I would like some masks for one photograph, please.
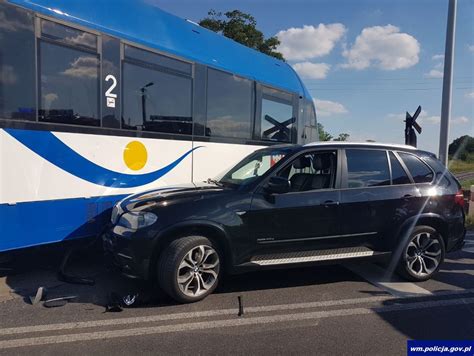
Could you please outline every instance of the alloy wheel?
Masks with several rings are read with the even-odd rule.
[[[219,257],[215,249],[206,245],[200,245],[191,249],[184,257],[178,267],[177,280],[180,290],[186,295],[192,297],[197,297],[205,293],[214,286],[218,278],[220,265],[219,261]]]
[[[441,262],[442,252],[442,248],[439,240],[432,234],[428,232],[422,232],[414,236],[408,245],[406,251],[406,261],[408,269],[415,275],[419,277],[424,277],[430,275],[435,272]]]

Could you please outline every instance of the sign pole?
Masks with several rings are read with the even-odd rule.
[[[448,147],[449,125],[451,110],[452,88],[452,80],[454,56],[455,34],[457,0],[449,0],[448,16],[446,38],[446,42],[444,64],[443,89],[442,96],[441,119],[440,126],[439,154],[439,158],[444,165],[447,166],[448,160]]]

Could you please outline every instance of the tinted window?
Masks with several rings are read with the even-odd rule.
[[[192,117],[191,113],[192,101],[192,82],[191,78],[173,74],[129,63],[123,63],[123,109],[122,128],[138,130],[184,134],[190,135],[192,131]]]
[[[398,153],[407,167],[412,176],[415,183],[425,183],[433,181],[433,173],[429,167],[418,158],[414,155],[402,152]]]
[[[291,142],[291,137],[292,117],[293,109],[291,105],[267,99],[262,99],[261,131],[261,139],[284,142]]]
[[[99,59],[97,54],[46,42],[41,40],[39,50],[39,68],[40,72],[39,99],[40,106],[39,111],[39,120],[42,121],[84,125],[100,126],[98,103],[99,97]]]
[[[284,142],[291,142],[293,133],[292,131],[295,120],[293,115],[292,96],[288,94],[274,89],[263,87],[261,118],[261,139]]]
[[[356,149],[348,149],[346,151],[348,175],[348,188],[358,188],[365,187],[389,185],[390,181],[389,169],[388,165],[387,156],[385,151]]]
[[[253,107],[253,82],[243,78],[225,73],[216,70],[208,69],[207,109],[207,127],[206,134],[212,136],[244,138],[250,138],[251,134],[251,126]]]
[[[148,63],[155,65],[160,66],[189,75],[193,74],[192,73],[192,64],[188,63],[175,59],[155,53],[139,49],[131,46],[125,45],[124,53],[126,58],[128,58]]]
[[[19,119],[36,120],[35,77],[35,41],[33,20],[33,16],[24,10],[0,2],[0,117],[11,119]]]
[[[329,151],[325,152],[308,153],[298,157],[289,164],[290,165],[280,172],[279,176],[289,179],[292,192],[308,191],[322,189],[334,188],[334,184],[336,175],[336,170],[337,156],[335,151]]]
[[[76,46],[85,47],[93,50],[97,50],[97,37],[96,35],[79,30],[66,26],[56,23],[45,20],[41,20],[41,30],[43,38],[49,38],[59,42],[62,42],[69,45]]]
[[[392,173],[392,184],[396,185],[399,184],[410,184],[411,182],[407,174],[403,168],[398,160],[392,152],[390,152],[390,161]]]

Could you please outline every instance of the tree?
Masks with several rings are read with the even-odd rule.
[[[208,16],[200,21],[199,25],[232,39],[244,45],[281,60],[284,60],[283,55],[275,50],[280,43],[280,42],[276,36],[265,39],[263,33],[256,28],[257,23],[255,19],[252,15],[236,10],[226,12],[223,14],[212,9],[208,12]]]
[[[317,127],[319,136],[319,140],[322,141],[329,141],[334,137],[326,131],[325,131],[324,127],[321,123],[317,123]]]
[[[347,141],[350,136],[349,134],[345,133],[340,133],[335,139],[329,132],[325,131],[324,126],[320,123],[318,121],[317,126],[320,141],[332,141],[330,140],[337,141]]]
[[[347,141],[347,139],[348,139],[350,135],[346,133],[340,133],[338,137],[333,140],[336,141]]]
[[[449,145],[448,150],[449,155],[454,157],[454,159],[467,160],[469,156],[474,155],[474,138],[468,135],[464,135],[456,139]]]

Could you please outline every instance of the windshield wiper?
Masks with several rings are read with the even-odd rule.
[[[223,184],[219,181],[215,179],[209,178],[208,178],[205,182],[209,184],[214,184],[218,186],[223,186]]]

